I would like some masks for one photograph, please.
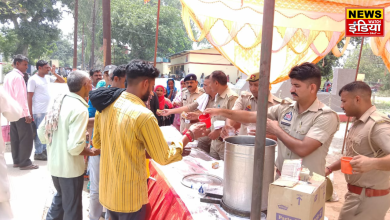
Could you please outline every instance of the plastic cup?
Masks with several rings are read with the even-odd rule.
[[[227,132],[229,137],[234,136],[235,136],[235,129],[232,127],[225,127],[225,128]]]
[[[342,173],[347,174],[353,174],[352,171],[352,167],[350,163],[350,161],[354,158],[350,157],[342,157],[341,160],[341,169]]]
[[[256,124],[251,123],[249,124],[248,124],[247,128],[247,132],[249,136],[249,133],[257,131],[256,130]]]
[[[204,114],[206,115],[201,114],[203,115],[200,115],[198,119],[200,120],[198,121],[205,123],[207,128],[210,128],[211,126],[211,119],[209,114]]]

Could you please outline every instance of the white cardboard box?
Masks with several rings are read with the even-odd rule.
[[[300,181],[295,185],[291,187],[283,186],[283,182],[276,180],[274,183],[270,184],[269,191],[267,220],[323,220],[325,215],[326,187],[326,182],[325,177],[315,174],[314,175],[309,182]]]

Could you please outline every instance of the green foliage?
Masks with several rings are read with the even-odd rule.
[[[56,26],[56,22],[60,21],[61,15],[59,10],[53,7],[57,1],[55,0],[36,0],[32,1],[18,0],[12,1],[0,1],[0,22],[3,24],[12,24],[13,28],[3,28],[1,31],[0,45],[1,43],[0,51],[5,55],[5,59],[15,54],[23,54],[28,56],[32,60],[38,59],[50,52],[50,45],[54,43],[58,38],[60,31]]]
[[[333,78],[333,68],[336,67],[340,66],[340,61],[338,60],[342,57],[339,58],[335,56],[330,52],[330,53],[325,56],[321,61],[316,64],[319,68],[321,71],[323,79],[324,78],[329,79]]]
[[[53,52],[50,56],[51,61],[52,60],[59,60],[60,66],[63,67],[72,67],[73,63],[73,44],[71,40],[73,39],[73,35],[69,35],[57,41],[55,44],[51,45],[51,49]]]
[[[10,61],[9,57],[10,58],[13,55],[17,48],[17,41],[14,39],[17,39],[17,34],[13,31],[9,31],[8,29],[4,28],[3,27],[0,31],[0,52],[3,53],[3,57],[5,61]]]
[[[390,90],[382,90],[380,91],[379,91],[375,94],[379,97],[390,97]]]
[[[9,61],[9,63],[4,63],[3,68],[3,74],[7,74],[8,73],[13,69],[12,65]]]
[[[102,34],[102,27],[103,29],[102,20],[102,0],[79,0],[78,29],[78,45],[77,49],[78,57],[78,65],[81,65],[84,57],[84,63],[85,69],[89,69],[92,47],[92,36],[95,35],[95,43],[94,50],[95,52],[94,63],[93,65],[97,68],[101,67],[101,65],[103,58],[102,54],[99,50],[102,46],[103,41]],[[62,2],[65,4],[72,10],[74,9],[74,0],[66,0]],[[93,23],[92,21],[93,13],[97,14],[96,15],[95,31],[93,34],[92,29]],[[84,36],[84,42],[85,50],[83,55],[82,53],[82,44],[83,34]],[[96,1],[96,9],[94,12],[93,7],[94,1]],[[73,34],[72,36],[72,46],[73,44]]]
[[[390,103],[389,101],[379,100],[374,103],[378,111],[386,115],[390,115]]]
[[[381,90],[386,90],[390,89],[390,76],[389,72],[383,62],[381,57],[374,55],[368,43],[366,43],[363,47],[359,70],[359,73],[365,74],[365,81],[369,83],[374,83],[379,81],[382,85]],[[344,68],[351,68],[356,69],[360,50],[360,44],[349,56],[346,60]]]
[[[153,0],[147,4],[144,4],[143,0],[136,0],[132,1],[122,0],[113,0],[111,4],[112,30],[112,36],[118,48],[130,47],[130,55],[123,54],[120,50],[114,55],[119,55],[115,62],[122,62],[137,58],[141,59],[152,60],[154,56],[154,50],[156,26],[157,4],[157,0]],[[158,57],[163,57],[178,52],[192,48],[192,43],[187,36],[185,29],[182,23],[180,10],[177,5],[170,3],[179,1],[171,0],[165,1],[161,4],[159,25]]]
[[[339,57],[334,56],[332,52],[331,52],[325,56],[321,61],[316,64],[320,68],[323,78],[328,79],[332,79],[333,77],[333,68],[342,66],[341,65],[340,60],[342,59],[344,55],[338,58]],[[357,46],[361,44],[361,37],[352,37],[350,41],[350,45]],[[345,40],[341,40],[337,45],[340,50],[344,47],[345,43]],[[365,42],[366,42],[368,38],[365,38]]]
[[[340,60],[343,56],[339,57],[334,56],[332,52],[331,52],[325,56],[321,61],[317,63],[317,66],[320,68],[323,78],[328,79],[334,78],[333,77],[333,68],[338,67],[341,65]],[[343,48],[345,44],[345,40],[341,40],[337,45],[339,49]]]

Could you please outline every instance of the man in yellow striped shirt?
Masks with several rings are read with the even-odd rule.
[[[147,101],[150,93],[154,86],[155,80],[159,75],[159,71],[146,61],[138,60],[133,60],[126,67],[127,83],[127,89],[111,104],[95,116],[95,122],[93,142],[95,148],[100,149],[101,147],[100,182],[100,203],[108,209],[109,215],[112,220],[133,219],[141,220],[145,219],[146,211],[146,205],[148,202],[145,159],[147,154],[158,163],[164,165],[181,160],[182,156],[186,156],[190,153],[189,149],[183,148],[189,141],[205,135],[206,128],[204,124],[193,125],[182,139],[182,142],[174,142],[170,147],[164,138],[153,113],[145,107],[144,101]]]

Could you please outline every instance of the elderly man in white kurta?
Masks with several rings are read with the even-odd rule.
[[[10,192],[8,179],[6,162],[4,156],[5,151],[5,147],[2,135],[0,135],[0,219],[5,220],[12,219],[12,212],[9,201],[10,199]],[[0,113],[10,122],[19,120],[22,116],[23,109],[15,100],[1,89],[0,90]],[[1,123],[1,116],[0,118],[0,125]]]

